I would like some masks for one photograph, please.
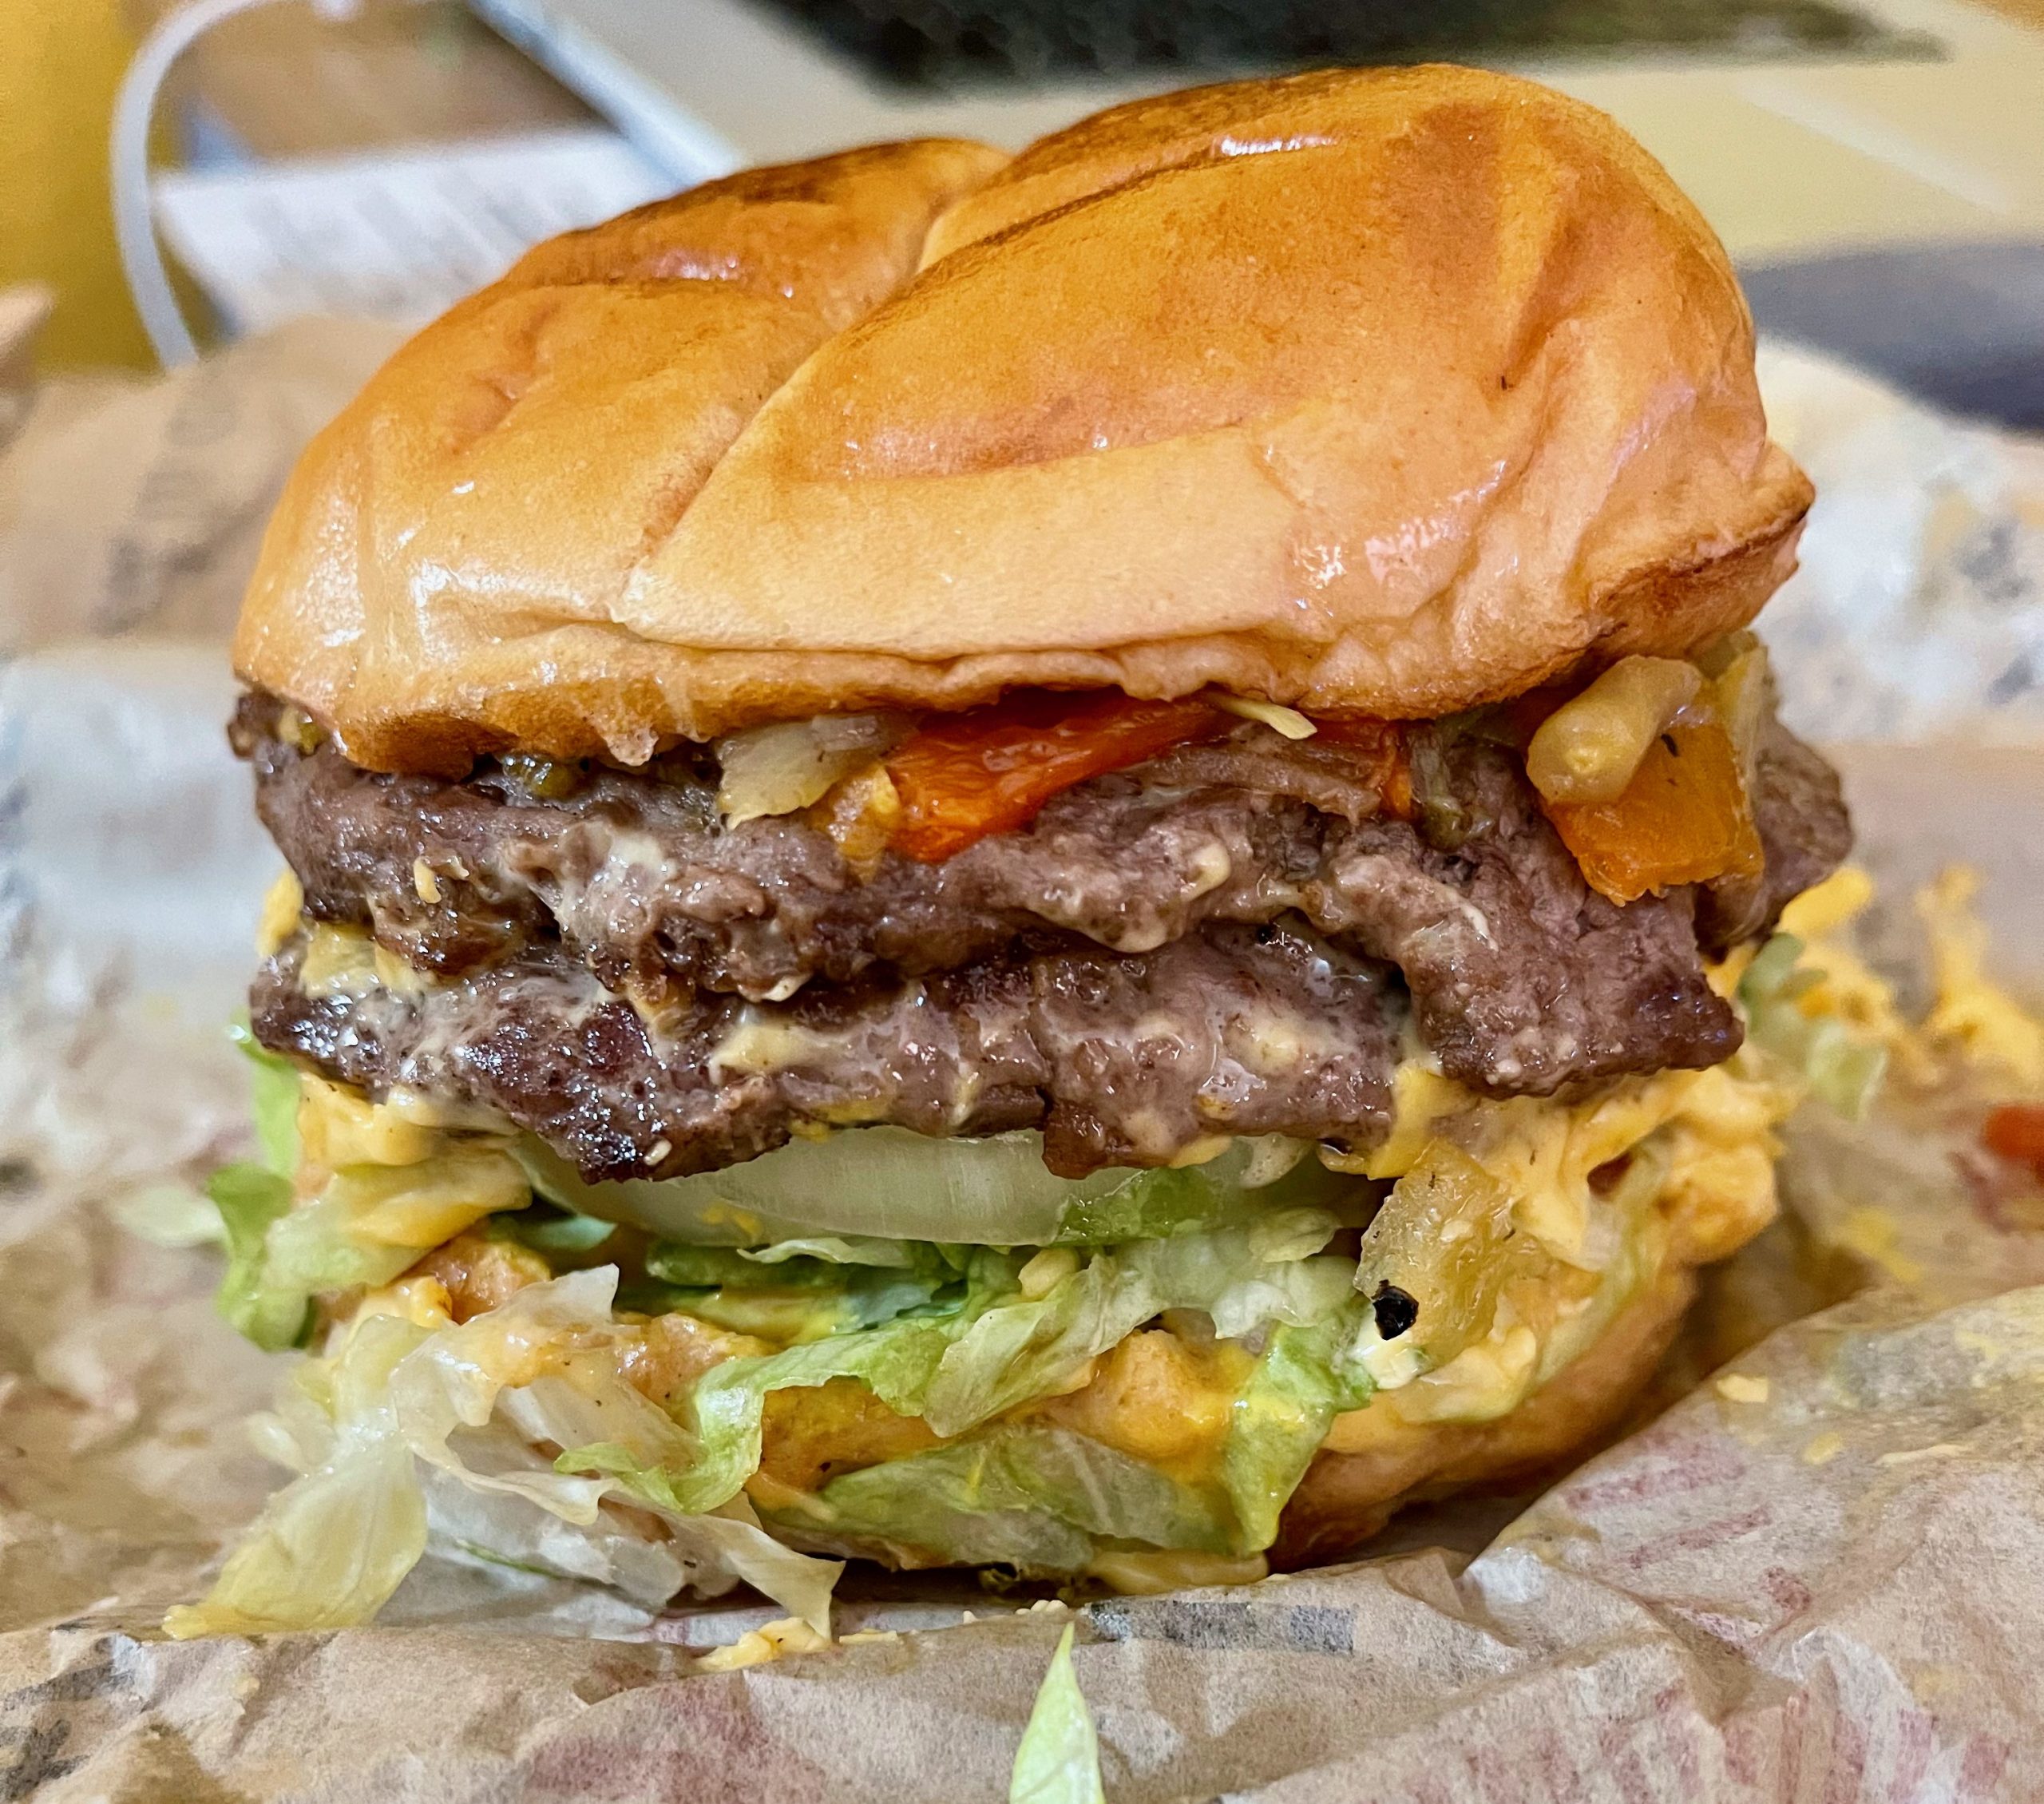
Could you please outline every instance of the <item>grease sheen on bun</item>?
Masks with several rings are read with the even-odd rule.
[[[1658,165],[1603,114],[1523,80],[1436,67],[1323,73],[1193,90],[1111,109],[1009,158],[958,141],[890,145],[731,177],[541,246],[401,350],[304,455],[273,520],[236,644],[241,675],[304,706],[368,767],[447,771],[506,747],[643,761],[663,739],[873,705],[964,708],[1018,684],[1104,687],[1169,696],[1212,684],[1325,713],[1424,717],[1515,693],[1588,660],[1686,649],[1748,620],[1788,572],[1810,486],[1765,432],[1748,315],[1721,247]]]

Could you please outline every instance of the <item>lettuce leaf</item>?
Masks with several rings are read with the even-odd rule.
[[[956,1437],[1020,1403],[1065,1389],[1089,1362],[1166,1309],[1204,1309],[1225,1334],[1243,1335],[1273,1323],[1305,1325],[1353,1304],[1352,1268],[1345,1260],[1313,1259],[1339,1225],[1330,1215],[1302,1210],[1276,1212],[1254,1225],[1099,1251],[1041,1297],[1029,1298],[1019,1288],[1020,1259],[984,1248],[972,1255],[964,1284],[948,1287],[921,1313],[903,1314],[878,1326],[820,1338],[774,1354],[728,1361],[697,1382],[687,1404],[696,1449],[686,1462],[651,1464],[605,1439],[569,1447],[558,1461],[563,1473],[604,1472],[658,1506],[685,1514],[704,1513],[734,1497],[759,1465],[764,1400],[770,1392],[855,1378],[897,1413],[921,1417],[940,1436]]]
[[[208,1181],[206,1191],[220,1211],[228,1235],[230,1261],[216,1304],[228,1322],[258,1346],[271,1351],[302,1344],[310,1324],[311,1298],[317,1293],[386,1284],[406,1270],[429,1248],[369,1243],[354,1232],[352,1212],[332,1198],[294,1208],[292,1187],[285,1179],[257,1165],[242,1164],[220,1168]]]
[[[495,1212],[522,1207],[530,1200],[520,1170],[506,1156],[489,1148],[456,1148],[402,1166],[351,1165],[335,1172],[319,1196],[300,1204],[286,1177],[256,1165],[232,1165],[216,1173],[208,1187],[228,1232],[231,1263],[218,1301],[228,1318],[257,1344],[274,1350],[302,1339],[315,1294],[388,1284],[451,1235]]]
[[[1352,1290],[1345,1302],[1313,1321],[1276,1326],[1236,1405],[1222,1455],[1222,1475],[1236,1525],[1236,1552],[1261,1552],[1275,1542],[1280,1516],[1324,1440],[1335,1415],[1364,1406],[1375,1388],[1364,1370],[1348,1359],[1371,1306]],[[1345,1266],[1345,1261],[1315,1262]]]
[[[543,1350],[572,1344],[610,1320],[617,1271],[602,1267],[525,1288],[498,1307],[432,1334],[391,1375],[392,1402],[406,1444],[418,1459],[477,1493],[512,1496],[576,1528],[600,1530],[583,1544],[592,1548],[616,1539],[604,1499],[619,1485],[610,1476],[570,1476],[533,1451],[537,1445],[579,1445],[601,1437],[623,1461],[640,1469],[687,1461],[695,1449],[691,1437],[663,1410],[600,1362],[553,1362]],[[827,1634],[828,1597],[838,1568],[795,1553],[767,1536],[740,1499],[735,1512],[683,1521],[688,1513],[671,1512],[667,1559],[653,1569],[671,1584],[654,1602],[663,1602],[684,1583],[703,1588],[706,1575],[747,1581]]]
[[[287,1179],[263,1166],[239,1162],[217,1169],[207,1181],[206,1193],[218,1210],[227,1239],[229,1264],[215,1299],[217,1310],[232,1326],[259,1347],[273,1351],[299,1344],[309,1320],[309,1293],[279,1289],[266,1282],[267,1239],[272,1224],[291,1211],[293,1191]]]
[[[1083,1572],[1102,1543],[1242,1555],[1266,1549],[1276,1539],[1280,1516],[1337,1413],[1363,1406],[1373,1390],[1367,1374],[1346,1358],[1370,1306],[1350,1290],[1341,1304],[1307,1326],[1277,1326],[1234,1407],[1214,1486],[1189,1485],[1079,1433],[1037,1423],[999,1423],[967,1440],[841,1476],[822,1490],[814,1511],[782,1517],[785,1525],[846,1545],[878,1542],[927,1550],[963,1564],[1004,1564],[1036,1576]]]
[[[633,1301],[687,1312],[722,1327],[789,1342],[807,1342],[878,1326],[905,1314],[945,1310],[961,1299],[970,1252],[929,1244],[873,1241],[857,1247],[834,1239],[785,1242],[760,1249],[737,1249],[660,1243],[646,1255],[646,1269],[668,1289]]]
[[[299,1153],[297,1119],[300,1094],[299,1071],[290,1061],[262,1047],[245,1021],[230,1024],[228,1038],[250,1061],[252,1112],[264,1166],[279,1176],[289,1179],[295,1168]]]
[[[1349,1287],[1349,1262],[1317,1255],[1336,1226],[1331,1215],[1295,1210],[1254,1224],[1077,1255],[1041,1295],[1024,1291],[1021,1253],[915,1249],[920,1275],[891,1264],[833,1264],[813,1247],[746,1270],[774,1278],[806,1261],[841,1282],[790,1293],[821,1300],[873,1283],[909,1287],[916,1302],[881,1322],[715,1367],[696,1384],[679,1420],[632,1387],[600,1350],[616,1334],[616,1269],[600,1267],[532,1285],[465,1323],[365,1316],[341,1337],[331,1358],[301,1365],[287,1407],[263,1428],[270,1448],[300,1474],[268,1506],[205,1604],[172,1619],[176,1632],[324,1625],[367,1620],[418,1558],[428,1531],[426,1497],[471,1552],[602,1580],[651,1605],[684,1584],[708,1595],[743,1580],[822,1629],[837,1566],[783,1546],[762,1526],[742,1491],[760,1463],[763,1401],[773,1390],[854,1378],[893,1408],[929,1421],[953,1444],[838,1477],[814,1501],[814,1516],[780,1521],[822,1546],[891,1542],[1033,1571],[1082,1571],[1099,1548],[1140,1546],[1242,1552],[1269,1544],[1281,1509],[1333,1414],[1367,1392],[1341,1363],[1366,1306]],[[1171,1308],[1203,1309],[1232,1334],[1266,1337],[1212,1478],[1187,1483],[1075,1433],[1040,1421],[993,1421],[1020,1402],[1069,1388],[1093,1358]],[[274,1175],[250,1167],[221,1185],[223,1215],[234,1223],[246,1314],[291,1326],[277,1275],[359,1265],[366,1254],[313,1205],[286,1213],[288,1190]],[[627,1498],[661,1518],[659,1532],[617,1505]]]
[[[345,1333],[331,1358],[299,1365],[278,1413],[259,1421],[260,1445],[300,1475],[270,1500],[202,1604],[173,1611],[165,1625],[174,1635],[339,1626],[370,1620],[427,1546],[429,1478],[438,1515],[469,1552],[610,1583],[648,1606],[663,1603],[684,1584],[710,1596],[746,1581],[827,1633],[829,1597],[840,1566],[797,1552],[769,1536],[743,1498],[695,1517],[665,1512],[658,1536],[611,1503],[615,1480],[562,1474],[537,1448],[608,1433],[631,1458],[651,1464],[685,1458],[692,1445],[684,1431],[600,1360],[563,1357],[611,1330],[615,1269],[604,1267],[529,1287],[498,1308],[460,1325],[435,1326],[388,1314],[363,1316]]]
[[[933,1551],[958,1564],[1011,1565],[1028,1574],[1051,1575],[1081,1572],[1091,1560],[1096,1540],[1222,1553],[1232,1551],[1234,1537],[1225,1501],[1076,1432],[1056,1426],[1020,1423],[998,1426],[969,1440],[846,1474],[823,1488],[814,1514],[786,1519],[807,1531],[850,1541],[884,1541]]]
[[[669,1464],[649,1462],[612,1438],[572,1445],[556,1461],[562,1473],[601,1473],[615,1477],[631,1493],[656,1508],[683,1517],[706,1513],[734,1498],[760,1465],[764,1397],[778,1389],[820,1386],[838,1377],[859,1379],[892,1409],[914,1414],[950,1342],[953,1318],[908,1318],[873,1329],[818,1339],[772,1356],[730,1361],[714,1368],[698,1382],[690,1402],[696,1446],[692,1457]]]
[[[426,1331],[398,1317],[369,1318],[352,1334],[328,1372],[327,1421],[291,1449],[302,1475],[271,1498],[228,1560],[204,1602],[170,1611],[164,1626],[172,1637],[347,1626],[369,1620],[420,1558],[427,1541],[425,1503],[389,1395],[391,1371],[426,1338]]]
[[[290,1212],[294,1195],[290,1182],[298,1157],[299,1072],[289,1061],[262,1048],[245,1022],[236,1022],[228,1029],[230,1040],[251,1062],[252,1108],[263,1162],[238,1162],[216,1169],[206,1181],[205,1192],[219,1212],[227,1242],[229,1265],[215,1301],[220,1312],[238,1331],[267,1351],[298,1345],[307,1326],[309,1291],[277,1286],[266,1275],[267,1242],[272,1224]]]
[[[647,1268],[654,1276],[678,1287],[736,1288],[836,1287],[854,1281],[858,1271],[909,1272],[944,1282],[963,1275],[970,1265],[970,1250],[931,1243],[864,1238],[822,1236],[785,1240],[757,1247],[724,1247],[677,1242],[657,1242],[646,1258]]]
[[[1024,1401],[1058,1392],[1086,1365],[1155,1316],[1173,1307],[1206,1310],[1223,1337],[1240,1337],[1271,1321],[1309,1321],[1349,1292],[1353,1268],[1335,1259],[1311,1271],[1301,1271],[1340,1226],[1333,1216],[1309,1210],[1274,1213],[1250,1227],[1173,1237],[1096,1252],[1080,1270],[1036,1301],[1012,1301],[986,1310],[962,1328],[916,1410],[939,1435],[955,1435]]]
[[[793,1261],[839,1266],[862,1266],[920,1270],[933,1263],[945,1269],[962,1272],[966,1263],[961,1252],[934,1243],[854,1236],[819,1236],[794,1239],[759,1247],[738,1250],[740,1260],[753,1264],[775,1267]]]
[[[492,1232],[500,1233],[543,1255],[576,1255],[593,1251],[619,1231],[616,1223],[557,1209],[553,1205],[541,1203],[527,1211],[501,1217],[492,1224]]]
[[[1071,1658],[1075,1627],[1067,1624],[1040,1687],[1016,1754],[1008,1794],[1009,1804],[1105,1804],[1096,1731],[1075,1676]]]
[[[1795,935],[1778,933],[1768,942],[1744,973],[1738,989],[1752,1041],[1801,1072],[1814,1095],[1844,1120],[1864,1120],[1886,1073],[1887,1048],[1856,1035],[1846,1023],[1832,1016],[1806,1016],[1797,1005],[1800,997],[1822,981],[1821,970],[1800,964],[1805,948]]]

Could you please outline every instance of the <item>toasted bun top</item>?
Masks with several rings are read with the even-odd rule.
[[[1105,686],[1167,696],[1213,684],[1321,712],[1427,716],[1517,692],[1588,659],[1686,648],[1749,619],[1788,573],[1810,486],[1765,434],[1748,315],[1721,247],[1662,170],[1603,114],[1523,80],[1436,67],[1323,73],[1193,90],[1111,109],[1008,158],[965,141],[915,141],[739,175],[541,246],[402,349],[304,454],[272,521],[236,644],[242,675],[303,705],[367,766],[449,771],[505,747],[641,761],[664,739],[873,705],[967,707],[1015,685]]]

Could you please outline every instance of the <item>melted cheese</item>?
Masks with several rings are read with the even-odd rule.
[[[1774,1129],[1796,1105],[1801,1088],[1764,1057],[1741,1055],[1717,1069],[1624,1079],[1586,1103],[1536,1099],[1480,1100],[1412,1059],[1400,1066],[1394,1086],[1399,1111],[1389,1139],[1362,1164],[1372,1176],[1401,1176],[1415,1168],[1436,1132],[1444,1132],[1511,1197],[1512,1223],[1539,1251],[1503,1287],[1486,1334],[1432,1371],[1407,1337],[1385,1342],[1367,1328],[1358,1354],[1380,1390],[1369,1407],[1337,1420],[1329,1445],[1356,1452],[1420,1423],[1494,1419],[1507,1413],[1590,1346],[1631,1296],[1670,1258],[1687,1264],[1725,1256],[1755,1234],[1775,1213]]]
[[[921,1418],[897,1413],[858,1380],[840,1378],[819,1385],[770,1391],[763,1406],[761,1462],[754,1483],[747,1486],[757,1501],[774,1509],[782,1487],[799,1493],[814,1493],[836,1474],[918,1453],[940,1444],[938,1437]]]
[[[360,927],[317,922],[308,926],[307,946],[299,971],[299,985],[307,995],[318,998],[342,997],[355,1001],[380,989],[405,996],[419,996],[434,985],[434,980],[377,943]]]
[[[374,1103],[355,1089],[302,1072],[298,1124],[303,1164],[311,1170],[327,1172],[354,1164],[395,1166],[414,1164],[430,1158],[442,1146],[443,1136],[438,1125],[423,1123],[391,1104]]]
[[[407,1165],[354,1164],[337,1169],[320,1194],[343,1206],[351,1234],[371,1244],[424,1249],[434,1247],[490,1214],[526,1207],[531,1195],[521,1167],[505,1152],[487,1148],[457,1148]]]
[[[708,1065],[713,1077],[763,1075],[820,1061],[834,1043],[831,1037],[798,1024],[764,1017],[748,1008],[713,1049]]]
[[[1356,1170],[1374,1179],[1396,1179],[1409,1172],[1439,1124],[1448,1118],[1477,1106],[1479,1100],[1475,1094],[1440,1073],[1426,1057],[1408,1057],[1397,1065],[1393,1076],[1393,1125],[1385,1140],[1372,1152],[1356,1160],[1323,1151],[1323,1161],[1337,1170]]]
[[[1196,1477],[1209,1468],[1230,1426],[1235,1402],[1254,1364],[1250,1353],[1232,1342],[1196,1340],[1163,1327],[1138,1331],[1124,1338],[1097,1362],[1091,1381],[1078,1390],[1036,1406],[1031,1412],[1160,1469]]]
[[[1947,870],[1918,898],[1918,910],[1930,937],[1937,1000],[1921,1031],[1933,1048],[1955,1053],[1968,1064],[1997,1072],[2029,1094],[2044,1089],[2044,1022],[2022,1007],[1984,974],[1988,934],[1971,906],[1981,881],[1976,870],[1956,866]]]
[[[775,1660],[790,1655],[819,1651],[831,1647],[830,1637],[799,1619],[790,1618],[768,1623],[759,1629],[746,1632],[736,1642],[702,1655],[695,1662],[695,1670],[703,1673],[727,1672]]]
[[[267,959],[275,955],[299,928],[303,906],[303,888],[295,874],[288,867],[275,879],[266,893],[261,906],[256,947],[259,958]]]

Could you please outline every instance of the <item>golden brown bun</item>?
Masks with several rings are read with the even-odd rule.
[[[1198,89],[1112,109],[1008,159],[957,141],[893,145],[730,179],[547,246],[418,335],[309,450],[275,515],[236,642],[241,673],[307,707],[366,765],[447,770],[504,745],[640,760],[666,737],[703,737],[756,720],[885,704],[965,707],[1020,684],[1111,687],[1163,696],[1214,684],[1320,711],[1424,717],[1516,692],[1590,657],[1686,648],[1749,619],[1789,570],[1809,485],[1764,433],[1747,314],[1721,246],[1659,167],[1602,113],[1521,80],[1439,67],[1327,73]]]
[[[1594,1342],[1518,1408],[1493,1421],[1394,1425],[1374,1445],[1349,1452],[1322,1449],[1287,1504],[1270,1559],[1274,1568],[1287,1569],[1342,1556],[1380,1531],[1401,1507],[1470,1489],[1505,1490],[1548,1476],[1563,1462],[1583,1457],[1611,1434],[1668,1351],[1697,1287],[1693,1268],[1671,1263],[1625,1307]]]

